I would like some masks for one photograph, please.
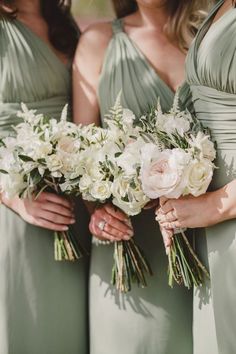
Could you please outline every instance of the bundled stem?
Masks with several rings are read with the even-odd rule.
[[[74,235],[72,231],[71,232],[69,228],[69,231],[60,231],[62,232],[55,231],[54,234],[54,256],[56,261],[75,261],[81,258],[86,255],[86,251],[85,250]],[[52,178],[52,182],[48,180],[46,180],[47,184],[46,186],[50,188],[58,194],[60,194],[60,191],[56,182],[54,178]],[[44,186],[40,192],[41,194],[41,191],[46,188]]]
[[[193,285],[197,287],[203,284],[204,280],[204,276],[210,278],[209,273],[206,268],[199,259],[183,231],[181,231],[180,234],[174,236],[170,251],[168,255],[169,267],[168,271],[169,275],[169,284],[172,288],[175,282],[179,285],[183,285],[189,289],[192,288]]]
[[[86,251],[85,250],[78,241],[73,234],[74,233],[69,231],[67,232],[56,232],[55,230],[54,235],[54,250],[55,260],[58,261],[75,261],[81,258],[85,255],[86,255]]]
[[[133,283],[136,283],[138,286],[145,287],[147,286],[146,275],[152,275],[152,270],[139,246],[132,239],[128,241],[123,241],[115,242],[114,247],[114,263],[112,271],[112,278],[111,283],[115,286],[118,291],[125,293],[130,291]]]

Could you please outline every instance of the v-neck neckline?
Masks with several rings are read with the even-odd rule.
[[[57,55],[54,51],[49,45],[46,41],[45,41],[38,35],[28,26],[20,20],[16,19],[14,21],[20,26],[24,29],[38,41],[49,53],[63,69],[67,71],[69,70],[70,63],[69,59],[67,64],[62,62],[62,61]]]
[[[216,15],[223,5],[225,0],[221,0],[212,10],[209,15],[204,22],[197,36],[195,46],[195,53],[197,53],[202,43],[209,32],[210,32],[220,23],[229,15],[234,8],[230,8],[223,13],[218,19],[214,21],[214,19]]]
[[[164,87],[173,95],[171,96],[175,96],[178,91],[186,84],[185,80],[181,83],[177,89],[175,90],[167,84],[167,82],[161,77],[156,68],[155,68],[147,57],[139,47],[137,43],[131,38],[125,30],[124,25],[124,23],[122,19],[120,19],[120,24],[122,31],[121,33],[123,33],[142,60],[146,66],[147,67],[148,67],[152,74],[158,81],[159,83],[160,81]]]

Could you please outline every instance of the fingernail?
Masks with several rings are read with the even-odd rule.
[[[134,236],[134,232],[130,230],[127,232],[130,237],[133,237]]]
[[[72,224],[76,222],[76,220],[75,219],[71,219],[70,222]]]
[[[125,240],[128,241],[132,238],[130,236],[126,235],[122,238]]]
[[[65,231],[68,231],[69,229],[69,227],[68,226],[64,226],[62,229]]]

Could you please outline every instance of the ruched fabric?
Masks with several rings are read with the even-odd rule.
[[[154,273],[153,277],[147,278],[148,287],[143,289],[133,285],[132,291],[125,295],[118,294],[110,285],[111,272],[113,261],[113,245],[105,246],[93,246],[91,258],[90,279],[90,342],[91,354],[192,354],[192,292],[177,286],[172,290],[168,285],[167,270],[168,262],[158,224],[155,220],[154,209],[144,211],[136,217],[132,218],[135,234],[135,240],[140,245],[151,265]],[[159,96],[164,111],[170,109],[173,103],[174,93],[160,78],[144,56],[123,30],[122,20],[113,21],[113,36],[107,50],[100,79],[98,92],[100,103],[101,116],[102,120],[114,104],[118,94],[122,92],[121,98],[123,106],[129,108],[139,117],[150,107],[156,105]],[[180,98],[183,106],[187,106],[190,99],[188,85],[184,84],[180,92]]]
[[[86,259],[81,260],[77,263],[60,263],[54,261],[54,239],[53,232],[27,223],[5,206],[1,205],[0,210],[0,354],[88,354],[86,271],[87,269]],[[22,101],[31,109],[35,109],[39,112],[58,119],[65,104],[69,102],[71,81],[69,68],[60,61],[49,46],[18,20],[7,20],[0,17],[0,138],[13,133],[12,127],[22,121],[16,116]],[[87,225],[83,208],[79,203],[76,207],[79,217],[79,221],[73,231],[81,238],[86,236]]]
[[[209,127],[217,144],[217,155],[215,175],[210,190],[215,190],[236,179],[236,10],[233,6],[218,20],[212,23],[214,17],[224,1],[220,0],[212,11],[200,30],[190,51],[187,62],[187,80],[191,87],[196,114],[203,124]],[[236,344],[235,330],[236,326],[236,309],[235,305],[236,283],[236,219],[215,226],[196,231],[197,246],[205,261],[210,265],[211,283],[200,291],[195,293],[194,302],[194,354],[200,354],[230,354],[235,352]],[[218,202],[217,209],[221,210],[221,201]],[[226,194],[223,198],[227,198]]]

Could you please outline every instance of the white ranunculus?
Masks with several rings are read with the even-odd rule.
[[[160,151],[156,145],[149,143],[151,144],[146,144],[142,150],[142,154],[141,177],[143,190],[149,198],[154,199],[164,196],[171,198],[178,198],[182,195],[184,188],[184,175],[186,167],[190,160],[190,155],[181,149],[177,149]]]
[[[111,194],[111,182],[107,181],[95,181],[97,182],[93,183],[90,189],[90,193],[93,198],[97,200],[104,201],[110,198]]]
[[[133,188],[131,185],[133,182],[131,178],[127,176],[121,176],[117,177],[113,183],[112,188],[113,200],[113,204],[115,205],[127,214],[131,216],[139,214],[144,206],[146,205],[149,200],[142,190],[140,184],[136,180],[136,188]]]
[[[197,135],[196,137],[192,136],[191,137],[190,144],[192,148],[195,148],[200,151],[200,154],[201,158],[205,158],[211,160],[209,161],[214,161],[216,157],[216,150],[214,146],[214,143],[211,141],[209,136],[200,131]]]
[[[193,160],[189,165],[186,172],[186,189],[185,194],[191,194],[196,197],[201,195],[205,193],[207,190],[211,182],[213,175],[214,165],[207,159],[202,159],[200,160]]]

